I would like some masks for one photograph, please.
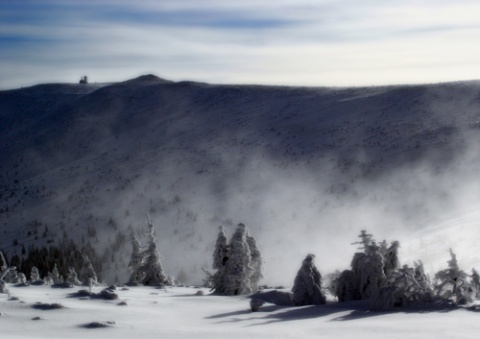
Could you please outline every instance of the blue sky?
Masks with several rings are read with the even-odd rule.
[[[480,79],[480,1],[474,0],[314,0],[277,1],[265,0],[147,0],[141,1],[119,0],[88,1],[62,0],[0,0],[0,88],[4,89],[48,82],[77,82],[82,74],[97,82],[121,81],[143,74],[151,73],[173,80],[194,80],[215,83],[255,83],[260,84],[337,86],[435,82],[474,79]]]

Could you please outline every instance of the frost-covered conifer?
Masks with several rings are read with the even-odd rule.
[[[229,247],[227,242],[227,238],[223,226],[219,226],[219,232],[217,238],[213,255],[213,268],[217,270],[211,277],[212,288],[216,294],[225,294],[225,283],[226,269],[226,265],[228,258]]]
[[[82,267],[80,271],[80,277],[83,285],[86,286],[93,286],[98,285],[97,277],[94,269],[87,255],[83,255],[83,260]]]
[[[141,283],[144,277],[141,271],[143,264],[144,257],[142,251],[141,245],[137,238],[132,234],[131,242],[132,244],[132,252],[131,257],[128,268],[130,270],[131,274],[128,284],[135,285]]]
[[[227,259],[228,247],[227,238],[223,226],[219,226],[219,232],[217,238],[213,255],[213,268],[216,269],[220,269],[225,266],[226,261]]]
[[[4,278],[11,272],[15,271],[17,269],[14,266],[10,267],[7,264],[2,252],[0,252],[0,293],[4,293],[8,292],[7,287],[6,289]]]
[[[473,301],[475,296],[474,289],[467,279],[467,274],[459,268],[456,256],[450,248],[451,259],[448,262],[449,268],[438,272],[435,276],[435,290],[438,296],[451,300],[457,304],[462,304]]]
[[[385,260],[380,252],[380,248],[372,239],[372,235],[368,234],[363,229],[359,237],[363,240],[352,244],[362,244],[363,253],[359,252],[355,253],[351,264],[352,274],[345,273],[339,283],[339,287],[341,291],[337,295],[341,301],[354,300],[349,298],[356,298],[359,294],[361,299],[367,299],[371,297],[378,288],[382,286],[386,279],[384,270],[385,268]],[[353,283],[356,288],[352,288]]]
[[[67,283],[74,286],[79,286],[82,284],[80,280],[79,280],[76,272],[74,268],[73,267],[69,267],[68,269],[69,271],[67,275],[67,277],[65,281]]]
[[[382,285],[385,280],[384,267],[384,260],[382,256],[378,251],[379,247],[373,242],[368,248],[367,254],[361,258],[357,265],[359,289],[362,299],[367,299],[371,297],[375,291],[377,289]]]
[[[357,242],[352,243],[352,245],[355,244],[360,244],[363,246],[358,249],[365,250],[363,251],[367,252],[371,242],[373,241],[372,234],[368,234],[367,235],[366,230],[361,230],[361,234],[357,237],[361,238],[361,240]]]
[[[161,260],[156,244],[156,238],[154,228],[149,216],[147,222],[149,227],[148,238],[148,244],[147,249],[143,252],[144,259],[144,263],[140,269],[140,273],[142,276],[142,284],[150,286],[161,286],[169,284],[167,277],[164,272],[162,267]]]
[[[30,275],[30,279],[31,283],[37,283],[42,280],[40,276],[40,274],[37,267],[32,267]]]
[[[308,254],[302,263],[301,267],[297,273],[292,290],[293,294],[293,303],[298,306],[307,305],[317,305],[326,303],[326,298],[321,287],[321,276],[314,263],[315,255],[311,254]]]
[[[414,277],[416,281],[420,284],[421,287],[428,291],[433,292],[433,288],[429,277],[425,272],[424,269],[423,262],[419,260],[414,262],[415,269],[415,273]]]
[[[476,297],[479,298],[480,298],[480,276],[478,272],[473,268],[472,267],[471,283],[474,287],[476,290]]]
[[[384,255],[384,261],[385,259],[384,266],[385,264],[384,270],[386,275],[390,274],[390,273],[396,269],[400,268],[400,263],[398,254],[398,250],[401,244],[397,241],[393,241],[390,247],[389,247]]]
[[[253,293],[252,292],[250,281],[250,276],[254,270],[251,266],[251,254],[247,239],[247,230],[245,225],[240,223],[237,227],[235,232],[232,237],[229,247],[229,256],[225,266],[225,282],[222,295],[240,295]]]
[[[60,276],[57,266],[56,262],[54,266],[54,267],[51,273],[50,271],[48,275],[50,282],[55,285],[62,284],[63,284],[63,277]]]
[[[259,250],[257,246],[256,241],[253,237],[247,234],[247,242],[250,250],[251,258],[251,266],[253,270],[250,276],[250,285],[253,293],[256,293],[258,291],[258,287],[260,282],[263,278],[262,267],[263,263],[263,259]]]
[[[216,294],[227,295],[236,295],[247,294],[258,291],[259,282],[263,278],[262,269],[263,260],[254,238],[250,236],[247,228],[243,223],[238,224],[229,244],[223,228],[224,227],[220,227],[213,255],[213,268],[218,270],[213,276],[208,272],[209,277],[208,281],[212,281],[212,288]]]
[[[27,285],[27,281],[26,277],[24,273],[20,272],[18,275],[18,284],[21,285]]]
[[[379,244],[380,248],[379,251],[385,259],[388,249],[388,245],[386,240],[384,240]]]
[[[374,292],[370,299],[370,309],[378,311],[387,311],[395,307],[426,303],[432,301],[432,290],[425,288],[415,279],[416,269],[404,265],[403,267],[392,272],[389,277],[387,282],[381,287]]]
[[[18,283],[18,272],[15,270],[10,270],[6,276],[5,275],[4,281],[11,283]]]

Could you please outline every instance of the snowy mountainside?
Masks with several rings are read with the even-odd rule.
[[[53,243],[67,235],[79,243],[92,242],[102,256],[112,259],[111,271],[104,273],[108,281],[121,271],[119,279],[125,278],[130,245],[121,240],[131,227],[139,236],[146,231],[145,216],[148,212],[156,226],[159,246],[167,273],[175,275],[184,270],[190,282],[200,282],[202,275],[201,266],[210,269],[213,246],[218,226],[224,224],[230,237],[237,222],[245,222],[256,238],[265,260],[267,282],[288,284],[306,253],[317,253],[319,269],[346,268],[355,249],[351,244],[361,229],[367,229],[381,240],[405,239],[421,229],[429,229],[447,215],[459,218],[477,205],[480,197],[479,181],[476,171],[479,164],[480,82],[464,82],[430,85],[359,88],[318,88],[224,85],[169,81],[150,75],[120,83],[99,85],[53,84],[0,92],[0,245],[10,256],[33,244]],[[278,271],[276,262],[282,262],[285,269]]]

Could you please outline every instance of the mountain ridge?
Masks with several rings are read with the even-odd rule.
[[[58,234],[69,233],[78,241],[87,235],[87,225],[98,228],[96,243],[99,249],[110,246],[115,233],[129,229],[141,232],[145,213],[150,213],[157,226],[161,251],[164,256],[178,255],[170,269],[179,271],[191,251],[196,258],[187,268],[197,280],[201,265],[207,267],[218,223],[230,225],[245,221],[269,249],[288,244],[275,230],[289,231],[295,225],[306,232],[334,234],[337,227],[348,230],[371,226],[387,233],[411,225],[420,225],[445,203],[441,198],[444,193],[450,201],[453,191],[472,178],[479,160],[474,151],[479,145],[478,130],[480,118],[480,81],[427,85],[341,88],[206,84],[186,81],[174,82],[147,75],[115,84],[92,84],[40,85],[18,90],[0,91],[0,149],[2,157],[0,184],[1,247],[17,254],[21,247],[10,245],[17,239],[28,245],[48,240],[25,235],[40,221]],[[363,206],[391,219],[381,228],[377,219],[354,227],[354,218],[339,217],[354,206]],[[125,263],[129,245],[123,244],[117,261]],[[272,262],[279,255],[273,253],[266,257]],[[440,187],[431,186],[435,180],[441,183]],[[175,243],[183,249],[177,254]],[[318,223],[318,217],[328,222]]]

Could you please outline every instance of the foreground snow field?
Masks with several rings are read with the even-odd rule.
[[[364,302],[345,303],[341,304],[331,301],[325,306],[285,307],[266,305],[258,312],[252,313],[249,308],[249,300],[245,297],[225,297],[208,295],[208,290],[189,287],[170,287],[163,289],[148,287],[131,287],[127,290],[117,289],[118,300],[99,300],[72,298],[67,296],[81,288],[62,289],[45,286],[15,287],[9,284],[10,296],[0,293],[0,328],[2,338],[99,338],[103,337],[120,338],[296,338],[322,337],[329,338],[475,338],[480,332],[479,312],[465,309],[435,310],[404,309],[387,313],[369,312]],[[64,308],[48,310],[32,308],[36,303],[49,304],[60,303]],[[89,328],[94,322],[104,323],[107,327]],[[98,292],[103,288],[95,287],[92,292]],[[200,289],[206,295],[196,295]]]

